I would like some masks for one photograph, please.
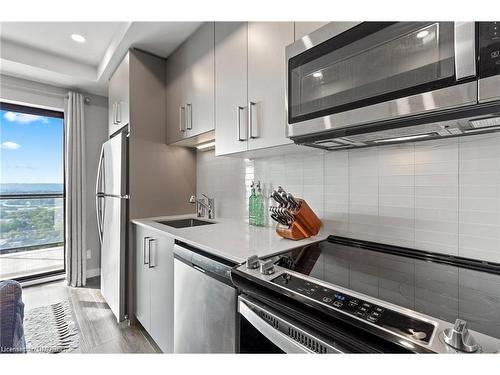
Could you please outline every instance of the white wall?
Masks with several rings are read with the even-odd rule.
[[[107,139],[107,98],[93,95],[87,95],[91,100],[90,104],[85,106],[86,134],[86,148],[87,164],[86,168],[87,178],[87,245],[91,252],[91,258],[87,260],[87,268],[90,277],[97,275],[100,267],[100,255],[96,225],[95,198],[95,179],[100,148],[102,143]],[[65,110],[65,97],[69,89],[67,89],[3,75],[0,75],[0,99],[8,101],[59,110]]]
[[[339,235],[500,263],[500,133],[379,147],[331,152],[312,149],[308,152],[250,160],[214,156],[214,152],[197,152],[197,192],[215,196],[218,216],[244,220],[247,216],[248,187],[252,179],[263,181],[265,195],[280,184],[296,196],[305,198],[319,216],[332,223],[331,233]]]

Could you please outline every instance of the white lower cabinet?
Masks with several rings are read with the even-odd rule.
[[[173,316],[174,312],[173,305],[173,271],[173,253],[174,239],[170,237],[134,224],[135,230],[136,276],[136,303],[135,316],[164,353],[173,353]]]

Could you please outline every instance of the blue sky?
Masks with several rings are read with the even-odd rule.
[[[63,183],[63,134],[64,124],[63,119],[30,115],[8,111],[0,110],[0,183]]]

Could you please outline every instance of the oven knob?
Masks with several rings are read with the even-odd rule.
[[[275,272],[274,268],[274,264],[273,260],[270,260],[266,262],[260,264],[260,273],[264,275],[270,275],[274,273]]]
[[[257,255],[252,255],[247,259],[246,266],[247,269],[256,269],[258,268],[260,263],[258,258]]]
[[[444,330],[444,341],[450,346],[458,350],[458,351],[470,353],[477,351],[479,347],[474,338],[470,334],[466,327],[466,321],[461,319],[456,319],[455,323],[453,328],[449,328]]]

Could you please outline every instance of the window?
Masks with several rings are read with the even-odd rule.
[[[64,114],[60,112],[0,102],[0,280],[7,279],[23,280],[65,271],[64,238],[64,214],[65,210],[64,187]]]

